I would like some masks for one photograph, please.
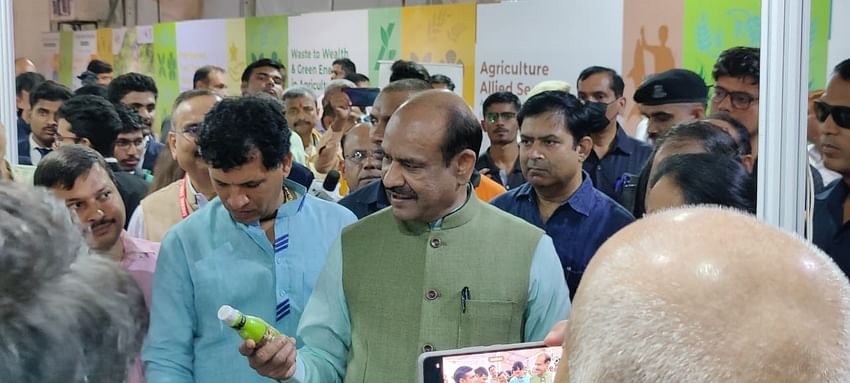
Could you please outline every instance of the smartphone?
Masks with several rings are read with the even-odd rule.
[[[486,371],[485,381],[500,382],[502,377],[507,383],[517,376],[522,382],[535,376],[545,376],[545,382],[553,382],[562,353],[562,347],[545,347],[542,342],[525,343],[466,348],[462,349],[429,352],[421,354],[418,360],[419,372],[419,383],[432,383],[455,382],[455,374],[460,378],[465,378],[469,381],[477,381],[470,378]]]
[[[364,107],[371,107],[373,104],[380,91],[380,88],[344,88],[343,90],[348,96],[351,102],[351,106]]]

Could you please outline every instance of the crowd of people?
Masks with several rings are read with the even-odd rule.
[[[557,382],[657,381],[850,381],[850,58],[834,67],[825,89],[809,96],[809,176],[814,192],[811,243],[755,220],[759,122],[759,49],[738,47],[722,52],[712,70],[713,87],[691,70],[675,69],[647,77],[632,96],[647,123],[647,139],[631,137],[620,123],[627,101],[622,77],[613,69],[594,65],[581,72],[574,86],[561,80],[541,82],[524,102],[510,92],[491,93],[482,104],[481,117],[453,90],[453,80],[401,59],[371,106],[353,105],[348,90],[371,85],[349,58],[333,61],[332,80],[321,95],[303,87],[287,87],[287,67],[272,59],[260,59],[244,69],[240,92],[227,88],[225,69],[206,65],[195,73],[192,89],[179,94],[168,117],[156,122],[157,83],[139,72],[114,75],[110,64],[95,59],[79,78],[84,86],[74,91],[23,66],[16,79],[18,117],[16,166],[3,161],[0,186],[0,339],[0,374],[12,381],[137,382],[382,382],[415,380],[418,355],[434,350],[535,341],[564,346]],[[553,360],[541,357],[534,366],[514,365],[508,378],[494,368],[462,367],[446,374],[456,382],[552,381]],[[284,334],[262,342],[243,340],[215,317],[224,304],[267,320]]]

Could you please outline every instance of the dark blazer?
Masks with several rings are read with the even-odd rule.
[[[22,118],[18,117],[17,122],[18,157],[18,164],[25,165],[32,165],[30,154],[29,136],[31,129],[29,125]]]
[[[154,140],[149,141],[145,154],[142,167],[149,171],[153,174],[155,165],[159,154],[164,147],[164,145]]]
[[[115,177],[116,185],[118,191],[122,198],[124,204],[126,217],[131,217],[134,211],[147,192],[148,188],[148,184],[140,177],[125,171],[121,170],[117,163],[109,162],[110,167]],[[126,218],[124,226],[125,230],[129,223],[129,218]]]

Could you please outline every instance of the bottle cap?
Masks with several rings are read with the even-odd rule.
[[[238,321],[240,315],[239,311],[228,305],[222,305],[218,311],[218,319],[220,320],[229,326]]]

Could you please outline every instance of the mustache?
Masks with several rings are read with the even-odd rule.
[[[102,219],[98,221],[93,223],[88,227],[89,231],[93,231],[95,228],[106,225],[116,223],[118,222],[114,219]]]
[[[544,160],[540,160],[530,159],[526,161],[526,167],[528,168],[532,168],[540,170],[549,170],[550,167],[548,162]]]
[[[405,198],[417,199],[418,197],[417,193],[409,187],[403,186],[399,187],[395,187],[387,189],[386,188],[387,192],[399,195]]]

